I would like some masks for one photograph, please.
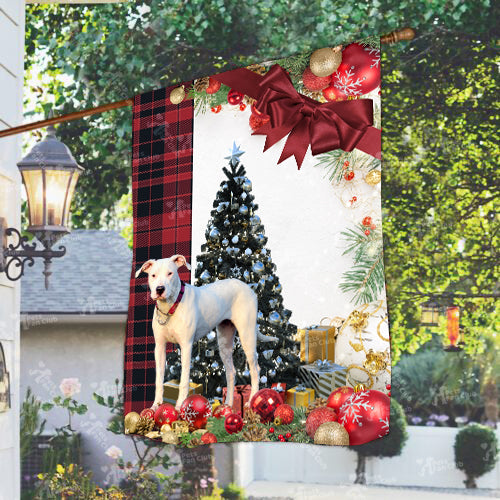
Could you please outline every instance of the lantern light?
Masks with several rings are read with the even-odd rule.
[[[439,322],[439,315],[440,309],[438,304],[434,300],[429,300],[421,305],[421,326],[432,327],[438,326]]]
[[[0,240],[3,244],[3,253],[0,253],[0,272],[4,272],[11,281],[19,280],[24,273],[25,264],[32,266],[36,257],[43,257],[44,263],[45,286],[47,289],[52,258],[63,256],[67,250],[61,245],[58,250],[51,250],[52,246],[62,237],[69,232],[68,225],[70,207],[79,175],[84,169],[78,164],[67,146],[56,138],[54,126],[48,126],[46,137],[34,146],[28,154],[17,164],[21,173],[27,196],[29,223],[28,230],[43,244],[43,249],[36,249],[36,243],[29,243],[27,236],[22,236],[16,228],[8,228],[5,219],[0,218]],[[14,235],[17,239],[16,244],[7,244],[7,237]],[[17,274],[12,274],[12,269],[17,269]]]

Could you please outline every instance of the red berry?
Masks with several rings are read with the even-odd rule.
[[[348,181],[351,181],[354,177],[355,176],[354,171],[350,170],[352,171],[347,172],[344,174],[344,178]]]
[[[357,201],[357,197],[355,196],[352,197],[352,202],[356,202]]]
[[[371,226],[372,224],[372,218],[369,216],[365,216],[362,222],[363,226]]]
[[[244,111],[246,109],[246,105],[245,103],[241,103],[239,107],[240,111]]]
[[[269,432],[272,433],[274,433],[274,429],[272,426],[270,429],[269,427]]]
[[[387,390],[391,390],[391,384],[387,384],[386,387]]]
[[[371,235],[370,234],[370,229],[369,231],[368,229],[364,231],[364,234],[367,236]]]
[[[388,397],[391,397],[391,393],[390,390],[387,394]]]
[[[211,110],[213,113],[219,113],[221,111],[222,107],[223,106],[219,105],[214,107],[212,107]]]
[[[209,80],[209,84],[206,90],[206,93],[209,94],[214,94],[219,90],[221,86],[221,82],[212,77],[210,77]]]
[[[281,433],[278,437],[278,439],[283,440],[284,438],[284,437]]]
[[[311,91],[319,91],[324,89],[330,85],[331,76],[321,77],[314,75],[308,66],[303,73],[302,78],[303,83],[306,88]]]
[[[369,227],[373,230],[376,229],[376,225],[374,224],[373,224]]]
[[[344,166],[347,167],[348,167],[350,163],[347,159],[344,163]]]
[[[286,433],[285,437],[288,439],[290,439],[292,437],[291,433],[287,432],[289,433]]]

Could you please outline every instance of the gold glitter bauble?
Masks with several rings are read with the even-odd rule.
[[[373,186],[377,184],[381,181],[381,172],[378,170],[371,170],[365,177],[365,182],[370,185]]]
[[[314,443],[324,445],[349,446],[349,435],[345,428],[341,424],[337,422],[325,422],[319,426],[315,433],[314,438]]]
[[[173,431],[168,431],[164,433],[162,433],[162,439],[163,443],[176,445],[179,441],[178,435]]]
[[[321,77],[325,77],[330,75],[336,71],[342,61],[342,54],[340,48],[336,47],[337,48],[325,48],[314,51],[311,56],[309,65],[312,73],[316,76]]]
[[[125,434],[132,434],[136,432],[137,424],[140,418],[139,414],[135,412],[129,412],[125,417],[124,422],[125,430]]]
[[[172,90],[170,94],[170,100],[172,104],[176,105],[181,103],[184,99],[186,94],[183,85]]]
[[[364,384],[356,384],[353,389],[355,393],[365,391],[366,389]]]

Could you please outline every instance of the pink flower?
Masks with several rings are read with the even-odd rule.
[[[118,447],[114,445],[111,445],[105,452],[106,455],[115,460],[122,457],[124,455],[123,454],[122,450]]]
[[[65,398],[71,397],[81,391],[81,385],[78,378],[66,378],[61,381],[61,383],[59,387]]]

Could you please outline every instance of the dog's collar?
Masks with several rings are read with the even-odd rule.
[[[172,316],[175,312],[178,306],[181,301],[184,294],[185,288],[185,284],[181,280],[181,288],[176,300],[167,313],[165,313],[159,309],[158,304],[158,302],[156,302],[156,310],[164,316]]]

